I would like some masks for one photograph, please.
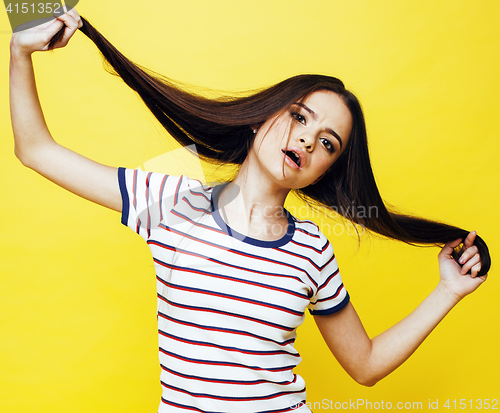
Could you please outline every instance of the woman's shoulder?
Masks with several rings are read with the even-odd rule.
[[[300,232],[299,233],[312,238],[318,239],[325,236],[321,232],[318,225],[314,222],[310,220],[300,219],[293,215],[288,211],[287,211],[294,221],[296,230]]]
[[[321,231],[318,225],[314,222],[310,220],[300,219],[297,218],[292,215],[295,222],[295,238],[294,236],[296,242],[313,249],[318,253],[322,254],[331,246],[327,238]]]
[[[159,172],[145,170],[138,168],[130,168],[120,167],[118,170],[119,176],[122,176],[134,182],[147,184],[149,186],[159,183],[166,183],[168,180],[170,185],[175,184],[179,187],[183,187],[210,193],[215,185],[202,183],[199,179],[192,178],[184,174],[178,175],[172,175]]]

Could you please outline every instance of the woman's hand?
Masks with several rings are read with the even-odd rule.
[[[477,247],[473,243],[476,236],[476,232],[471,232],[466,238],[460,254],[461,267],[452,256],[453,250],[463,241],[460,239],[447,243],[439,253],[440,281],[437,288],[410,314],[398,323],[382,333],[370,340],[351,303],[337,313],[323,316],[313,316],[325,340],[333,354],[348,373],[360,384],[371,386],[397,368],[410,356],[459,300],[476,289],[486,279],[486,275],[480,277],[476,276],[482,267]],[[470,270],[472,274],[466,274]]]
[[[67,45],[70,39],[76,31],[83,23],[77,11],[74,8],[69,11],[46,23],[18,32],[13,33],[11,41],[11,53],[15,54],[28,56],[37,51],[42,51],[49,50],[49,45],[52,39],[60,30],[64,30],[63,34],[55,43],[51,45],[51,48],[61,48]]]
[[[473,230],[466,238],[459,254],[459,261],[462,267],[458,264],[452,256],[454,249],[463,241],[460,239],[450,242],[445,245],[438,256],[440,271],[440,287],[454,294],[458,300],[473,292],[487,279],[487,274],[479,277],[477,275],[481,268],[481,260],[477,248],[473,243],[477,233]],[[470,274],[466,273],[470,270]]]

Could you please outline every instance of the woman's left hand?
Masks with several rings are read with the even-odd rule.
[[[473,243],[477,233],[474,231],[469,233],[464,242],[460,255],[459,261],[462,267],[458,264],[452,256],[454,249],[463,241],[460,239],[445,244],[438,256],[440,271],[440,284],[454,294],[460,299],[476,290],[487,278],[487,274],[479,277],[477,275],[481,268],[481,260],[477,248]],[[470,270],[471,274],[467,274]]]

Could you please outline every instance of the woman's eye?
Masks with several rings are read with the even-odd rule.
[[[300,123],[305,124],[306,124],[306,118],[302,115],[299,113],[295,112],[291,112],[292,117],[297,121]]]
[[[326,138],[321,138],[320,140],[327,150],[331,153],[333,153],[335,149],[334,148],[333,144]]]

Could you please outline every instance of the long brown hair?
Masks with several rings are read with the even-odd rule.
[[[111,68],[110,72],[122,78],[127,85],[137,92],[149,109],[168,132],[181,144],[185,146],[195,143],[200,157],[211,162],[242,164],[255,138],[251,126],[261,124],[274,115],[317,90],[329,90],[339,95],[351,112],[353,124],[352,131],[344,152],[320,181],[296,191],[306,200],[342,213],[345,218],[383,236],[417,245],[428,244],[441,245],[460,238],[464,241],[468,231],[446,224],[390,212],[383,201],[376,185],[369,157],[365,121],[359,101],[344,85],[339,79],[327,76],[305,74],[292,77],[270,87],[244,97],[230,97],[211,99],[190,93],[178,87],[167,78],[134,63],[123,55],[83,17],[83,26],[79,29],[94,42]],[[487,274],[491,264],[488,247],[478,235],[474,241],[481,256],[482,267],[479,275]],[[356,213],[360,207],[377,211],[376,216]]]

